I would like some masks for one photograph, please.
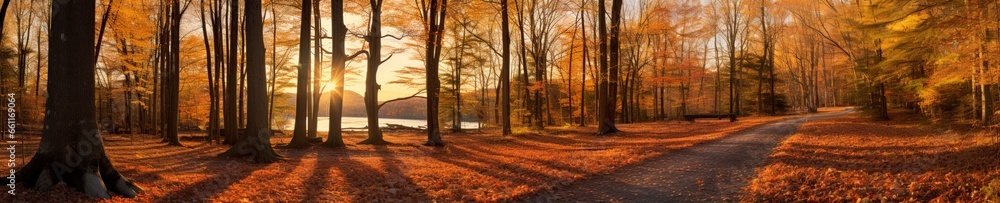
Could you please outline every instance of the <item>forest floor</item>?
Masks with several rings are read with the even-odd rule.
[[[305,149],[276,149],[286,160],[271,164],[254,164],[250,158],[221,158],[216,156],[230,147],[225,145],[211,145],[202,141],[181,141],[187,147],[170,147],[151,136],[110,135],[104,138],[106,150],[117,169],[146,191],[133,200],[118,196],[106,200],[89,199],[60,183],[47,193],[20,188],[14,201],[44,200],[54,202],[100,201],[105,202],[190,202],[195,201],[234,202],[427,202],[435,200],[442,202],[492,202],[517,200],[599,174],[606,174],[622,167],[701,143],[723,138],[731,134],[789,117],[745,117],[733,124],[725,120],[706,119],[695,122],[658,122],[617,125],[624,132],[610,136],[594,136],[595,127],[551,127],[541,131],[515,129],[515,135],[504,137],[494,131],[443,134],[448,147],[438,148],[421,146],[426,136],[415,132],[386,132],[385,140],[396,144],[386,146],[352,145],[342,149],[332,149],[315,146]],[[366,138],[363,132],[345,133],[345,143],[356,143]],[[30,144],[37,146],[38,137],[26,141],[28,160],[34,151]],[[289,142],[290,136],[279,136],[271,140],[276,145]]]
[[[1000,202],[1000,139],[996,134],[990,134],[973,128],[967,124],[934,124],[917,114],[898,111],[892,113],[890,121],[875,121],[858,114],[804,123],[798,134],[790,137],[774,150],[765,166],[758,169],[758,174],[744,190],[742,201],[755,202],[983,202]]]
[[[532,198],[529,202],[732,202],[739,201],[740,192],[754,176],[755,168],[763,164],[773,148],[798,130],[801,125],[809,121],[841,116],[854,112],[853,108],[846,110],[799,116],[795,118],[770,123],[748,130],[739,132],[724,138],[680,150],[639,163],[615,170],[613,174],[601,175],[575,182],[571,185],[540,194]]]

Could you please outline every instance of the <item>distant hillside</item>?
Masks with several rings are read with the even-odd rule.
[[[379,116],[385,118],[425,119],[426,119],[426,99],[422,98],[412,98],[410,99],[397,101],[385,105],[380,111]],[[348,117],[365,117],[366,115],[363,95],[357,93],[349,90],[345,90],[344,97],[343,116]],[[320,99],[320,106],[319,115],[324,117],[329,116],[330,92],[325,92]],[[287,102],[293,106],[295,103],[295,94],[292,92],[291,97]]]

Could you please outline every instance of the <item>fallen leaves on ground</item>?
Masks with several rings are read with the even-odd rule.
[[[745,194],[742,200],[746,202],[981,202],[998,201],[996,192],[988,194],[1000,187],[1000,161],[998,144],[988,133],[949,131],[929,125],[920,115],[894,111],[891,121],[874,121],[856,114],[830,119],[808,122],[801,127],[799,133],[786,140],[772,153],[766,166],[759,169],[757,177],[744,190]],[[998,186],[989,187],[991,180]]]
[[[718,139],[735,132],[784,117],[746,117],[735,123],[724,120],[700,120],[696,122],[662,122],[618,125],[624,133],[607,136],[595,136],[595,127],[551,127],[541,131],[518,129],[514,135],[505,137],[494,131],[443,134],[448,147],[435,148],[418,145],[427,139],[424,134],[412,132],[386,132],[386,140],[395,144],[386,146],[352,145],[342,149],[333,149],[316,146],[304,149],[276,149],[287,160],[271,164],[256,164],[247,158],[220,158],[215,156],[229,148],[224,145],[210,145],[204,142],[182,141],[186,147],[170,147],[151,136],[112,135],[105,138],[106,150],[119,171],[145,189],[145,193],[134,199],[120,197],[104,200],[89,199],[61,184],[48,192],[21,189],[14,201],[38,200],[126,202],[183,202],[200,201],[223,202],[454,202],[493,202],[514,200],[556,187],[567,185],[576,180],[597,174],[608,173],[616,168],[698,143]],[[364,132],[345,133],[345,143],[356,143],[366,138]],[[280,144],[288,143],[290,137],[274,137],[271,143]]]

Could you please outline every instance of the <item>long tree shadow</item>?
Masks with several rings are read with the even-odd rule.
[[[364,157],[367,158],[378,158],[381,164],[384,168],[384,172],[359,161],[353,159],[363,159],[365,158],[352,157],[347,153],[334,155],[336,163],[325,165],[331,165],[336,167],[341,173],[345,182],[349,184],[348,193],[350,193],[353,202],[362,202],[385,201],[384,197],[402,197],[404,201],[425,202],[432,200],[420,187],[416,185],[412,179],[405,174],[403,169],[399,167],[403,163],[395,157],[393,153],[389,151],[387,146],[374,146],[377,157]],[[319,167],[314,176],[320,177],[316,174],[325,171],[329,171],[329,168]],[[319,194],[318,190],[306,193]]]
[[[331,166],[337,163],[328,163],[332,161],[325,157],[320,156],[322,153],[312,149],[312,152],[316,152],[317,156],[315,166],[309,178],[303,184],[300,189],[305,189],[301,202],[318,202],[317,197],[320,197],[323,190],[330,189],[328,188],[323,188],[326,182],[332,181],[328,175],[331,171]],[[323,148],[318,150],[324,150]]]
[[[545,167],[553,169],[567,172],[571,173],[575,175],[586,175],[587,171],[577,168],[573,167],[562,162],[557,161],[553,160],[547,160],[539,158],[535,158],[529,155],[521,154],[502,154],[497,152],[497,150],[488,150],[480,148],[462,147],[466,149],[471,152],[489,155],[491,156],[508,157],[512,157],[532,162],[536,164],[541,165]]]
[[[205,167],[224,171],[224,173],[219,173],[195,183],[184,185],[183,189],[174,191],[158,199],[157,201],[165,201],[170,202],[174,201],[187,202],[206,201],[214,198],[226,190],[232,185],[244,179],[248,178],[255,172],[265,168],[273,164],[284,164],[284,163],[260,164],[252,163],[241,158],[220,158],[216,157],[207,163]],[[294,153],[286,155],[286,159],[293,160],[299,160],[304,153]],[[273,175],[276,177],[283,177],[295,170],[293,167],[288,170],[282,170],[279,174]],[[232,164],[228,162],[240,162],[237,164]],[[295,167],[301,167],[298,163]]]
[[[534,185],[543,184],[542,179],[547,178],[551,179],[552,177],[546,174],[530,169],[526,168],[519,163],[513,162],[506,162],[495,159],[486,158],[483,154],[478,154],[474,152],[456,147],[449,147],[450,153],[430,156],[436,160],[472,171],[488,177],[492,177],[498,180],[504,180],[527,185]],[[481,167],[470,163],[480,163]]]

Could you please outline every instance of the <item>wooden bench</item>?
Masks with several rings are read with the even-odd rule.
[[[731,122],[735,122],[737,120],[735,115],[733,114],[687,114],[682,116],[686,119],[685,120],[693,122],[695,119],[708,118],[714,118],[718,119],[729,118]]]

